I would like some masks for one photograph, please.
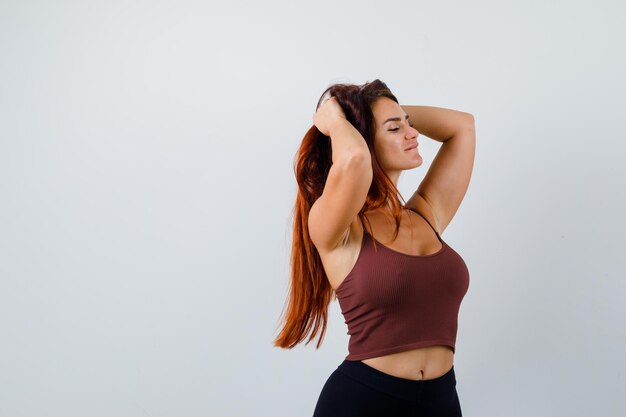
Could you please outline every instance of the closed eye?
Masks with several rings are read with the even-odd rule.
[[[394,132],[399,130],[399,128],[395,128],[394,129],[390,129],[388,130]],[[410,127],[413,127],[413,124],[409,124]]]

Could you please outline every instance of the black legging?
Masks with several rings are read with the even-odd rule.
[[[360,361],[352,361],[344,360],[328,378],[320,393],[314,412],[313,417],[432,417],[462,417],[456,386],[454,366],[445,374],[435,379],[423,380],[413,380],[397,377],[378,370]]]

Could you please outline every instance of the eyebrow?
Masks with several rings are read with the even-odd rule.
[[[401,121],[401,118],[399,117],[393,117],[386,120],[386,121],[382,123],[383,126],[387,123],[391,121]],[[406,114],[405,117],[406,120],[408,120],[410,115]]]

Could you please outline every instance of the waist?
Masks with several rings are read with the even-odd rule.
[[[361,362],[370,367],[378,371],[394,377],[410,380],[430,380],[438,378],[446,374],[453,367],[454,357],[454,351],[448,346],[439,345],[413,349],[372,358],[362,359]]]
[[[365,364],[361,361],[354,361],[344,360],[337,369],[336,372],[341,372],[362,383],[380,391],[385,392],[390,395],[408,401],[414,401],[418,398],[422,397],[433,398],[441,396],[455,389],[456,383],[456,379],[454,367],[451,367],[449,371],[437,378],[428,380],[413,380],[396,377],[379,371]]]

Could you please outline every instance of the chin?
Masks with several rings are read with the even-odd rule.
[[[421,157],[418,161],[412,164],[412,168],[416,168],[421,166],[423,164],[423,160]]]
[[[401,171],[406,171],[411,170],[417,168],[422,165],[422,161],[421,160],[419,161],[407,164],[400,168]]]

